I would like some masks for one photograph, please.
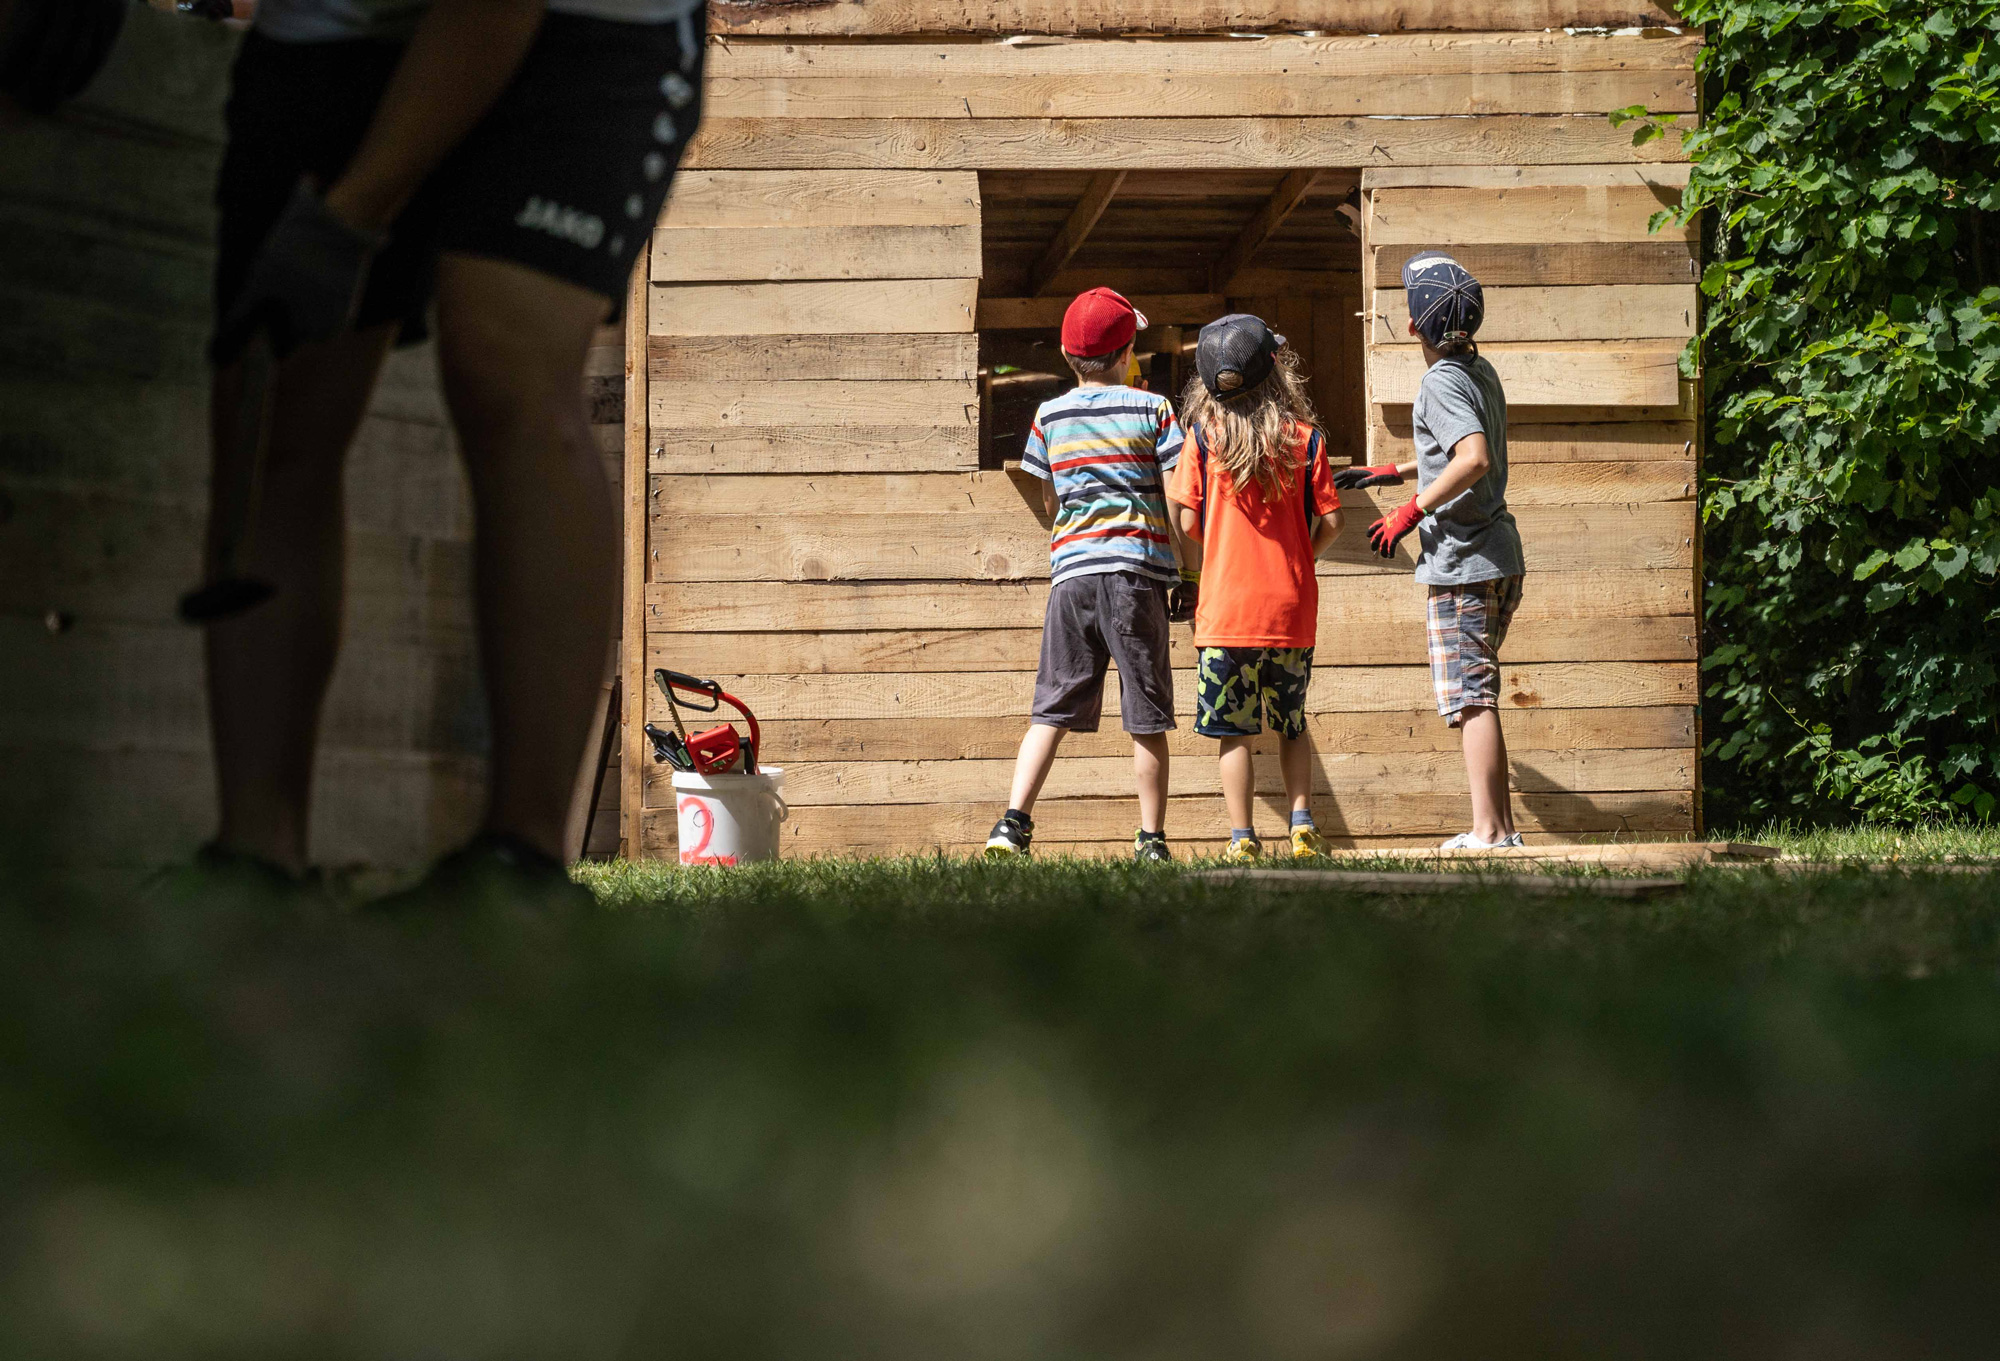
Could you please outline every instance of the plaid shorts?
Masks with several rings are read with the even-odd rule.
[[[1306,702],[1312,667],[1313,648],[1262,648],[1201,648],[1197,673],[1197,735],[1212,737],[1254,736],[1263,732],[1266,713],[1274,732],[1291,739],[1303,735],[1306,728]]]
[[[1498,707],[1500,692],[1499,652],[1522,595],[1523,577],[1518,575],[1460,586],[1430,586],[1427,603],[1428,652],[1440,714],[1453,727],[1460,726],[1464,708]]]

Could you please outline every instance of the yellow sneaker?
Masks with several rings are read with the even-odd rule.
[[[1324,857],[1327,853],[1326,842],[1314,826],[1300,826],[1291,828],[1290,835],[1293,859],[1300,859]]]
[[[1222,856],[1226,863],[1241,864],[1254,862],[1260,859],[1262,854],[1261,843],[1254,837],[1245,837],[1232,840]]]

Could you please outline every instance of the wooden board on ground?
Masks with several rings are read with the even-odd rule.
[[[1461,0],[830,0],[826,3],[800,4],[795,0],[724,0],[709,9],[710,32],[724,35],[821,36],[911,35],[935,33],[978,34],[1202,33],[1272,29],[1381,33],[1436,30],[1510,30],[1660,28],[1681,22],[1671,6],[1658,0],[1488,0],[1470,7]]]
[[[1594,164],[1680,161],[1684,158],[1678,130],[1640,148],[1602,115],[1499,115],[1441,118],[1386,119],[1343,117],[1305,118],[1074,119],[1053,123],[1037,119],[708,119],[687,149],[690,168],[865,169],[1178,169],[1221,161],[1239,167],[1282,168],[1408,164]]]
[[[1336,870],[1227,868],[1197,872],[1195,877],[1211,883],[1247,886],[1270,892],[1411,896],[1496,890],[1534,896],[1554,896],[1580,893],[1619,898],[1648,899],[1684,892],[1684,880],[1665,876],[1623,877],[1510,873],[1490,875]]]
[[[1754,843],[1724,842],[1628,842],[1586,845],[1535,845],[1523,847],[1443,851],[1437,848],[1387,849],[1340,852],[1335,858],[1370,859],[1386,857],[1453,865],[1489,863],[1502,866],[1556,863],[1616,870],[1680,870],[1702,865],[1771,863],[1781,855],[1779,849]]]
[[[939,333],[973,331],[977,279],[944,279],[725,284],[666,284],[653,286],[649,330],[656,336],[771,335],[834,333]]]

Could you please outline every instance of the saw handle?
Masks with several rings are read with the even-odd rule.
[[[709,702],[705,705],[682,699],[681,703],[698,712],[715,713],[725,702],[738,711],[747,722],[750,731],[745,773],[755,773],[761,746],[761,731],[753,712],[739,699],[723,690],[716,680],[699,678],[666,668],[656,668],[654,675],[655,681],[672,705],[675,701],[675,692],[701,696]]]

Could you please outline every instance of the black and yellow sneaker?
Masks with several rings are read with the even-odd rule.
[[[1296,859],[1317,858],[1326,856],[1328,851],[1326,842],[1316,828],[1310,825],[1291,827],[1290,835],[1292,856]]]
[[[1251,863],[1260,860],[1262,856],[1261,842],[1254,836],[1232,838],[1222,857],[1226,863],[1239,864]]]
[[[1173,857],[1163,833],[1148,833],[1140,829],[1135,835],[1134,848],[1134,860],[1140,863],[1172,863]]]
[[[985,856],[990,859],[1025,858],[1031,853],[1034,820],[1009,812],[996,823],[985,845]]]

